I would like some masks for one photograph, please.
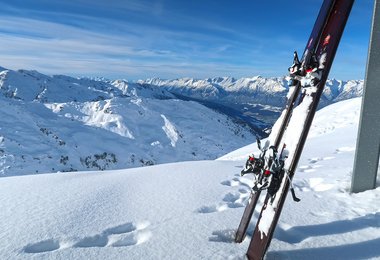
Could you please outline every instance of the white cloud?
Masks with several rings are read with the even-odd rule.
[[[188,73],[195,74],[206,69],[215,69],[216,65],[208,66],[206,62],[199,62],[210,57],[214,57],[228,49],[230,45],[222,44],[215,46],[214,51],[208,46],[206,50],[202,50],[202,43],[198,43],[196,39],[201,37],[203,41],[216,41],[211,36],[204,37],[198,33],[190,33],[185,36],[182,32],[153,28],[147,26],[128,24],[124,30],[133,32],[129,34],[124,32],[119,34],[94,32],[86,29],[52,22],[18,17],[0,16],[0,46],[8,46],[0,55],[2,65],[13,69],[22,68],[34,69],[51,74],[69,73],[86,74],[103,73],[115,75],[125,74],[134,76],[141,75],[149,75],[154,74],[173,75],[173,69],[180,74]],[[179,66],[181,62],[190,62],[194,55],[199,61],[193,61],[191,66]],[[111,27],[116,25],[114,21],[102,20],[101,22]],[[159,47],[167,45],[170,50]],[[189,38],[195,39],[190,42],[186,41]]]

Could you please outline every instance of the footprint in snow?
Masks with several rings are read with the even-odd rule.
[[[251,186],[253,185],[253,181],[251,179],[247,178],[247,174],[245,177],[241,177],[240,174],[235,174],[235,177],[230,180],[226,180],[221,182],[222,185],[232,187],[243,186],[250,190]]]
[[[53,251],[68,248],[79,248],[102,247],[126,247],[141,244],[149,240],[152,235],[151,231],[147,229],[150,223],[146,221],[145,222],[133,223],[129,222],[124,224],[109,228],[98,234],[77,239],[72,239],[71,241],[67,241],[67,239],[49,239],[29,244],[23,248],[23,252],[28,253],[40,253]]]
[[[306,173],[311,172],[315,172],[317,168],[319,168],[323,166],[317,163],[322,161],[334,159],[336,157],[315,157],[313,158],[307,159],[309,160],[309,164],[298,167],[298,171],[300,172],[304,172]]]
[[[236,180],[232,179],[234,180],[228,180],[221,182],[221,184],[226,186],[235,187],[240,185],[240,182]]]
[[[325,183],[325,180],[322,178],[308,178],[310,179],[306,179],[294,183],[295,187],[296,187],[302,191],[307,192],[311,191],[320,192],[326,191],[331,189],[335,186],[332,184]]]
[[[303,165],[305,166],[300,166],[298,169],[299,172],[306,172],[304,173],[312,172],[316,171],[312,165]]]
[[[25,247],[23,251],[27,253],[38,253],[54,251],[60,248],[60,242],[57,240],[51,239],[47,239],[49,240],[44,240],[33,244],[29,244],[26,246]]]
[[[320,157],[317,157],[309,159],[309,163],[312,164],[314,164],[324,159]]]
[[[229,209],[244,207],[247,199],[248,196],[249,198],[249,192],[244,189],[240,189],[239,192],[230,192],[226,194],[222,200],[223,202],[220,203],[216,205],[208,206],[204,206],[198,209],[197,212],[200,213],[209,213],[220,212]]]
[[[351,152],[355,151],[356,148],[354,147],[339,147],[341,148],[337,148],[335,152],[337,154],[345,152]]]
[[[229,207],[225,204],[218,204],[220,205],[207,206],[203,206],[196,211],[199,213],[204,213],[202,214],[209,213],[220,212],[225,210]]]
[[[231,192],[227,194],[226,194],[224,198],[223,199],[224,202],[226,202],[229,208],[237,208],[246,206],[244,204],[245,198],[247,197],[246,193],[248,192]]]
[[[233,243],[234,243],[235,238],[236,230],[230,229],[226,230],[223,230],[215,231],[211,234],[214,236],[210,237],[209,236],[209,241],[216,242]]]
[[[240,189],[239,192],[230,192],[226,194],[222,200],[223,202],[219,203],[215,205],[207,206],[203,206],[200,208],[196,210],[196,212],[201,213],[209,213],[220,212],[226,210],[230,208],[237,208],[244,207],[245,205],[246,199],[249,195],[249,192],[244,189]]]

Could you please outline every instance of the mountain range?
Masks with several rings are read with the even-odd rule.
[[[277,106],[282,107],[285,101],[289,86],[290,77],[264,78],[260,76],[256,76],[251,78],[244,78],[236,79],[232,77],[223,77],[203,79],[181,78],[182,79],[162,80],[157,78],[137,81],[137,83],[144,85],[149,85],[158,86],[175,94],[194,98],[202,100],[206,100],[218,102],[232,103],[236,102],[241,103],[249,103],[253,101],[258,104]],[[327,81],[323,94],[321,105],[324,106],[338,101],[360,96],[363,89],[363,80],[351,80],[347,81],[332,79]]]
[[[127,168],[179,161],[213,159],[252,142],[256,135],[263,137],[276,119],[284,104],[288,87],[288,78],[268,78],[258,77],[236,79],[228,77],[199,80],[193,79],[181,79],[169,80],[151,79],[132,82],[125,80],[109,80],[102,78],[75,78],[63,75],[47,76],[36,71],[22,70],[10,70],[0,67],[0,173],[4,176],[51,172],[114,169]],[[359,80],[346,81],[330,80],[325,90],[322,105],[362,95],[363,82]]]

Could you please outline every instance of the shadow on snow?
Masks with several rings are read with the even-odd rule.
[[[380,238],[349,244],[315,248],[306,248],[293,250],[273,251],[268,253],[268,259],[278,258],[279,257],[287,259],[360,259],[378,257],[380,256]],[[380,212],[369,214],[365,216],[356,218],[349,220],[341,220],[323,224],[304,226],[293,227],[287,230],[282,229],[278,227],[275,234],[275,238],[285,242],[295,244],[301,242],[307,238],[314,237],[340,234],[353,232],[359,230],[369,228],[380,228]]]

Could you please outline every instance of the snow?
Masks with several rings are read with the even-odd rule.
[[[235,103],[250,103],[254,98],[254,103],[273,106],[282,107],[285,97],[288,92],[290,77],[264,78],[259,76],[236,79],[231,77],[222,77],[201,79],[185,78],[166,80],[157,78],[144,80],[139,80],[138,83],[153,86],[177,94],[188,97],[215,102],[228,105]],[[321,105],[325,106],[334,102],[356,97],[361,96],[363,89],[363,81],[359,80],[340,81],[333,79],[327,81],[321,100]]]
[[[229,77],[210,78],[201,80],[190,78],[171,80],[154,79],[136,82],[117,80],[74,78],[62,75],[50,76],[42,74],[36,71],[22,70],[17,71],[0,68],[0,156],[0,176],[10,176],[54,172],[121,169],[186,160],[213,160],[227,153],[252,142],[256,135],[263,136],[267,134],[262,130],[269,128],[279,116],[288,88],[288,78],[264,78],[260,76],[237,79]],[[326,89],[330,91],[324,94],[325,104],[360,95],[362,91],[362,81],[344,81],[330,80]]]
[[[255,136],[250,127],[242,124],[225,114],[216,111],[194,101],[182,100],[165,90],[150,86],[118,80],[112,82],[104,80],[78,79],[65,76],[47,76],[34,71],[19,71],[5,70],[0,72],[0,177],[30,174],[55,172],[122,169],[185,160],[201,160],[214,159],[251,142]],[[225,142],[225,137],[229,137],[229,142]]]
[[[114,171],[41,174],[0,178],[0,231],[0,259],[7,259],[244,259],[258,215],[256,211],[248,229],[248,237],[240,244],[234,244],[234,233],[238,225],[249,196],[252,179],[248,174],[241,178],[239,174],[247,154],[257,150],[255,143],[213,161],[181,162]],[[295,203],[289,197],[286,202],[267,255],[267,259],[380,259],[380,213],[379,209],[380,191],[380,181],[375,189],[356,194],[349,194],[350,181],[354,154],[360,104],[360,98],[337,103],[318,111],[297,170],[293,183],[301,202]],[[263,194],[259,201],[258,210],[264,198]],[[161,145],[156,141],[152,141],[152,145]],[[166,120],[162,116],[163,126]]]
[[[175,147],[177,142],[179,138],[178,135],[178,131],[172,123],[168,120],[166,116],[161,114],[161,116],[164,120],[164,125],[162,128],[171,142],[171,146],[174,147]]]

